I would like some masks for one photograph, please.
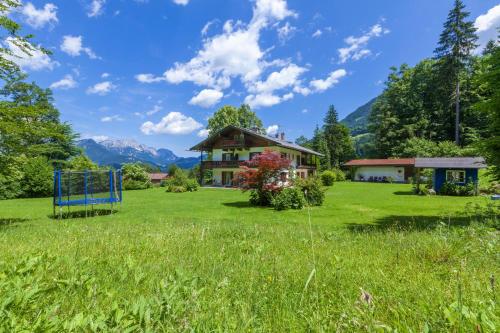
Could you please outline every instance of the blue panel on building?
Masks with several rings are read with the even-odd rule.
[[[460,170],[465,171],[465,183],[455,183],[458,184],[465,185],[466,182],[470,182],[477,183],[478,179],[478,169],[467,169],[447,168],[434,168],[433,183],[434,191],[439,192],[441,188],[446,181],[446,171],[451,170]]]

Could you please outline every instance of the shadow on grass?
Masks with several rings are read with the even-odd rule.
[[[62,212],[60,216],[56,211],[56,215],[50,214],[48,217],[52,219],[72,219],[89,217],[104,216],[114,214],[118,212],[118,210],[104,209],[96,209],[92,210],[90,209],[86,212],[85,210],[71,211],[70,212],[66,211]]]
[[[393,192],[393,194],[398,195],[411,195],[418,196],[411,190],[407,191],[397,191]]]
[[[16,225],[20,223],[26,222],[30,220],[29,219],[21,218],[0,218],[0,230],[5,227],[8,227]]]
[[[224,202],[221,204],[227,207],[238,208],[255,208],[268,209],[271,207],[263,206],[253,205],[248,201],[238,201],[234,202]]]
[[[472,222],[473,218],[466,216],[450,216],[449,218],[444,216],[404,216],[390,215],[378,219],[372,224],[350,224],[347,226],[350,231],[357,232],[392,231],[413,231],[432,230],[439,226],[458,227],[468,226]]]

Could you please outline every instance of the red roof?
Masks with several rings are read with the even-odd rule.
[[[149,176],[151,180],[163,180],[169,177],[167,173],[150,173]]]
[[[413,158],[407,158],[405,159],[364,159],[352,160],[346,163],[345,166],[414,166],[415,164],[415,159]]]

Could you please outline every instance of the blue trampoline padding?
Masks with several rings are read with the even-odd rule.
[[[66,206],[87,205],[102,204],[111,203],[115,203],[120,202],[120,198],[97,198],[95,199],[90,199],[84,200],[86,199],[74,200],[69,200],[58,202],[57,200],[55,203],[56,206]]]

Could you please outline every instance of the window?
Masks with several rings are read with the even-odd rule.
[[[446,173],[446,180],[447,182],[458,183],[464,183],[465,181],[465,171],[463,170],[447,170]]]
[[[228,153],[223,153],[222,156],[222,160],[225,161],[234,161],[239,159],[239,158],[238,154]]]

